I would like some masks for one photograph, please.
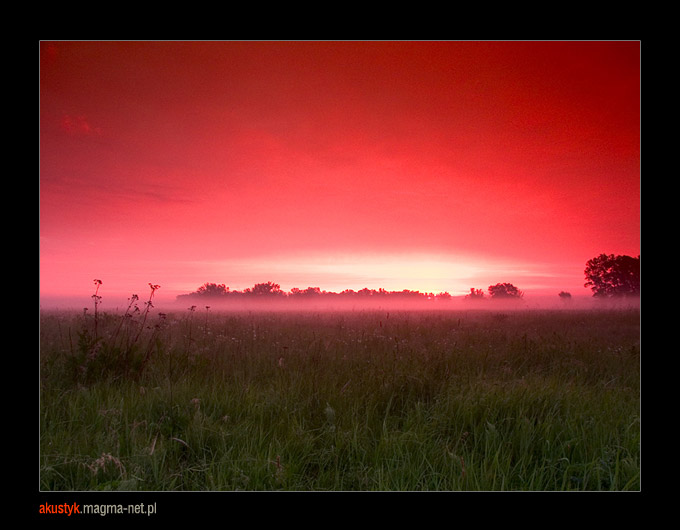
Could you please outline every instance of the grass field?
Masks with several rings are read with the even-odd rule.
[[[204,310],[161,313],[91,314],[41,311],[40,321],[40,487],[42,491],[91,490],[162,491],[174,490],[403,491],[487,491],[640,490],[640,315],[638,310],[398,311],[221,313]]]

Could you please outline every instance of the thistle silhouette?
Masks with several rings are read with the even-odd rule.
[[[102,281],[99,279],[93,279],[94,283],[96,287],[95,292],[92,296],[94,303],[94,336],[96,342],[98,335],[98,306],[101,301],[102,297],[98,295],[99,288],[102,284]]]
[[[150,310],[153,306],[152,301],[155,291],[160,288],[160,285],[156,285],[149,282],[149,286],[151,290],[148,301],[145,302],[146,307],[144,311],[143,318],[139,331],[133,342],[136,343],[140,336],[143,330]]]

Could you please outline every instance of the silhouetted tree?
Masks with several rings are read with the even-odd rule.
[[[602,254],[588,261],[584,272],[586,280],[584,287],[591,287],[594,297],[605,298],[636,296],[640,296],[640,255],[636,258],[625,255]]]
[[[259,283],[254,285],[250,292],[252,294],[258,296],[268,296],[281,295],[285,294],[281,289],[279,284],[273,283],[270,281],[266,283]]]
[[[483,290],[480,289],[470,288],[470,293],[468,293],[465,297],[466,300],[470,300],[472,301],[477,300],[481,300],[484,298],[484,294]]]
[[[290,296],[295,297],[303,297],[307,298],[316,296],[320,296],[322,293],[320,287],[309,287],[304,290],[297,288],[292,288],[290,292]]]
[[[493,299],[512,299],[517,300],[523,298],[523,293],[518,288],[513,285],[509,283],[500,283],[488,287],[489,296]]]
[[[226,295],[229,290],[224,284],[206,283],[197,289],[196,294],[203,296],[211,297],[222,296]]]
[[[571,295],[569,292],[561,291],[562,292],[558,293],[559,298],[565,302],[567,302],[571,301]]]

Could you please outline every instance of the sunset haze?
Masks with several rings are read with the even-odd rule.
[[[208,282],[224,283],[234,291],[272,280],[285,289],[315,287],[331,292],[361,288],[451,293],[454,297],[504,281],[518,286],[528,299],[567,291],[576,296],[590,296],[583,273],[586,261],[602,253],[640,255],[640,42],[229,42],[54,42],[40,42],[40,303],[89,305],[95,279],[101,279],[102,309],[113,309],[133,293],[145,296],[149,282],[160,285],[156,299],[170,301]]]

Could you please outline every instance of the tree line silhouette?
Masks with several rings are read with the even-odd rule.
[[[318,287],[309,287],[305,289],[293,288],[289,291],[283,291],[279,284],[270,281],[263,283],[256,283],[253,287],[242,290],[232,290],[224,284],[205,283],[192,293],[179,295],[177,300],[188,299],[266,299],[271,300],[280,299],[299,300],[346,299],[354,298],[359,299],[381,299],[408,300],[412,301],[419,300],[448,300],[453,297],[448,292],[432,293],[423,293],[419,291],[406,290],[398,291],[388,291],[384,289],[370,289],[366,288],[359,290],[346,289],[338,293],[331,291],[322,290]]]
[[[453,298],[448,292],[433,293],[409,290],[393,291],[366,288],[356,291],[349,288],[338,293],[322,290],[318,287],[294,288],[287,292],[282,290],[279,284],[269,281],[241,290],[232,290],[224,284],[206,283],[193,292],[176,296],[178,301],[191,300],[233,300],[237,299],[274,300],[346,300],[350,299],[361,300],[432,301],[447,301]],[[584,286],[591,288],[594,298],[640,297],[640,257],[635,258],[623,255],[601,254],[587,262],[584,272],[586,280]],[[464,296],[464,300],[475,301],[488,299],[495,300],[521,300],[525,294],[511,283],[498,283],[488,287],[486,294],[482,289],[471,288],[469,293]],[[558,295],[561,300],[568,301],[572,298],[570,293],[561,291]]]

